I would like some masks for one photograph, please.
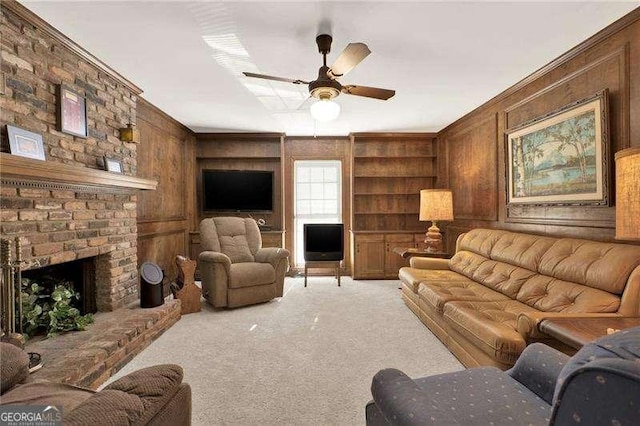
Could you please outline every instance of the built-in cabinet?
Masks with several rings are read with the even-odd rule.
[[[398,269],[409,262],[393,252],[393,247],[418,247],[423,243],[426,224],[419,221],[420,189],[435,188],[438,171],[436,138],[435,134],[429,133],[396,134],[392,133],[357,133],[351,135],[352,153],[352,248],[353,275],[355,279],[380,278],[397,278]]]
[[[353,271],[353,279],[393,279],[397,278],[399,269],[409,264],[409,260],[402,257],[393,251],[397,247],[405,248],[420,247],[424,239],[424,234],[417,234],[411,231],[406,232],[380,233],[368,231],[352,231],[352,258],[355,259]]]

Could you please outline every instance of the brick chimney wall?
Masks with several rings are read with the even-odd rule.
[[[104,155],[122,161],[124,174],[136,176],[136,144],[119,141],[119,130],[135,118],[137,93],[121,81],[95,65],[38,25],[39,21],[26,18],[3,4],[0,14],[1,47],[0,120],[3,152],[9,152],[6,125],[12,125],[43,135],[47,162],[57,162],[101,170]],[[96,256],[97,300],[99,311],[112,310],[138,299],[138,284],[136,248],[137,234],[136,218],[137,198],[135,191],[38,182],[16,182],[3,179],[0,196],[2,239],[20,237],[23,247],[22,253],[28,269],[89,257]],[[88,130],[88,138],[77,137],[57,131],[57,88],[62,83],[86,98]]]

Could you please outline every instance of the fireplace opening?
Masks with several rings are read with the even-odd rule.
[[[69,283],[72,290],[80,295],[78,300],[73,305],[79,310],[81,315],[97,312],[96,293],[96,284],[94,258],[87,258],[30,270],[22,271],[22,277],[27,278],[46,288],[49,293],[56,284],[63,282]]]

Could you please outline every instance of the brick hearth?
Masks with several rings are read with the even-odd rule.
[[[44,363],[43,368],[31,375],[31,379],[41,379],[87,387],[94,389],[98,387],[119,370],[180,318],[180,300],[167,300],[165,304],[156,308],[142,309],[137,304],[110,312],[101,312],[95,315],[95,323],[89,326],[86,331],[72,332],[27,344],[26,351],[40,353]]]

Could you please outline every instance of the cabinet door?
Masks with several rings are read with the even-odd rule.
[[[384,241],[384,235],[354,235],[353,279],[372,279],[377,278],[379,279],[384,277],[385,248]]]
[[[425,249],[426,247],[425,241],[426,235],[425,236],[426,232],[421,234],[415,234],[414,237],[415,244],[414,247],[420,249]]]
[[[385,266],[384,271],[385,278],[394,279],[398,278],[398,272],[400,268],[409,265],[409,260],[404,258],[393,251],[395,247],[401,247],[406,248],[413,247],[414,243],[414,234],[387,234],[385,237]]]

